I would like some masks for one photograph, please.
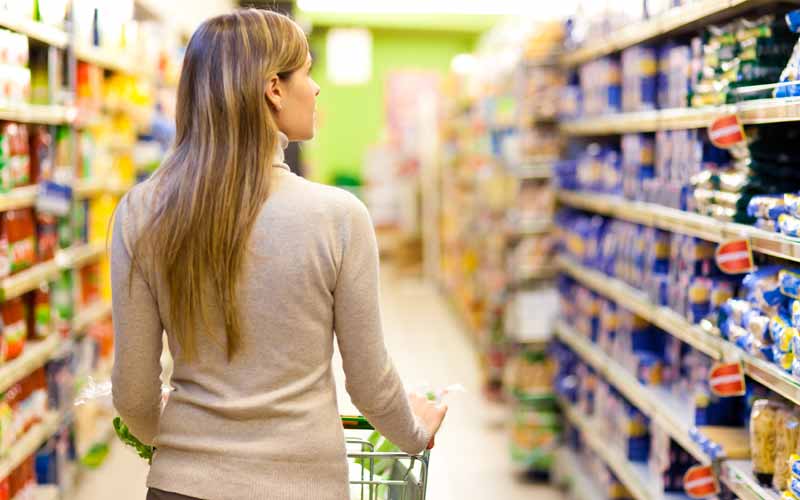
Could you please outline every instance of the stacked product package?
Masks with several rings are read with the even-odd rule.
[[[771,89],[766,95],[758,92],[736,92],[740,88],[779,82],[790,57],[797,38],[789,29],[784,19],[769,15],[754,19],[741,19],[723,26],[709,26],[703,41],[695,40],[693,44],[696,52],[698,47],[702,63],[697,77],[691,102],[692,106],[720,105],[740,100],[771,96]]]

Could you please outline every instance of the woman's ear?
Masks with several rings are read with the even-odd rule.
[[[265,95],[267,100],[276,111],[281,111],[282,109],[283,88],[279,77],[275,75],[268,80],[265,91]]]

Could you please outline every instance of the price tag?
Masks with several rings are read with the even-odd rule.
[[[745,395],[746,385],[743,366],[741,362],[730,362],[728,363],[715,363],[710,373],[709,380],[710,389],[715,394],[721,397],[731,397]]]
[[[746,137],[740,120],[737,114],[730,114],[715,119],[709,127],[708,132],[709,138],[714,145],[723,149],[729,149],[745,141]]]
[[[45,181],[39,184],[38,194],[36,204],[36,208],[38,212],[64,217],[69,214],[73,200],[73,192],[70,186],[55,183],[49,181]]]
[[[683,480],[685,493],[691,498],[697,499],[710,497],[716,495],[720,492],[720,488],[712,467],[699,465],[690,468],[684,476]]]
[[[744,238],[727,241],[720,243],[715,254],[715,259],[718,266],[722,271],[728,274],[740,274],[749,272],[754,269],[754,264],[751,245],[749,239]]]

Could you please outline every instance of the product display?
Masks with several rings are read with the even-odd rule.
[[[800,499],[800,452],[797,441],[800,368],[800,177],[795,166],[800,155],[793,97],[797,95],[800,11],[774,2],[649,1],[586,2],[580,4],[565,25],[561,52],[558,102],[551,113],[561,122],[558,156],[551,164],[559,207],[552,219],[557,243],[522,239],[507,262],[507,274],[525,276],[542,263],[546,247],[555,254],[559,308],[554,319],[557,340],[547,353],[556,366],[555,384],[564,422],[565,454],[580,462],[570,487],[574,498],[586,498],[587,483],[608,498],[768,498]],[[547,152],[535,116],[530,117],[528,129],[490,136],[500,154],[518,151],[518,144],[536,144]],[[550,326],[548,297],[531,295],[509,303],[513,316]],[[462,172],[453,183],[483,182],[486,157],[468,163],[453,155]],[[474,264],[499,260],[498,245],[474,246],[465,262]],[[452,150],[461,153],[480,142],[481,126],[493,123],[489,119]],[[554,80],[555,68],[547,68],[529,88],[539,88]],[[542,211],[534,202],[548,197],[531,191],[530,212]],[[517,374],[525,364],[512,357],[508,364]],[[525,116],[536,115],[529,105],[516,107]],[[491,83],[488,95],[503,95],[491,78]],[[479,195],[463,203],[487,202],[488,197]],[[509,374],[504,384],[515,389],[516,379]],[[467,235],[485,226],[465,225]],[[692,467],[711,463],[710,472]],[[448,195],[443,211],[454,209]]]
[[[113,434],[111,405],[94,402],[75,407],[76,394],[92,379],[108,379],[113,361],[113,330],[110,317],[109,270],[104,246],[115,204],[142,172],[151,172],[166,148],[152,135],[157,96],[174,97],[180,42],[161,21],[125,19],[125,6],[77,0],[0,1],[0,163],[0,386],[0,457],[3,465],[0,477],[0,499],[41,499],[46,491],[55,491],[60,499],[74,490],[84,471],[101,465]],[[169,127],[157,126],[164,145],[170,141]],[[135,12],[131,1],[129,17]]]

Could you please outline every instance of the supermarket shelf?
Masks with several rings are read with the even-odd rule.
[[[73,120],[75,113],[72,109],[64,106],[53,105],[18,104],[13,106],[0,106],[0,120],[28,123],[57,125],[69,123]]]
[[[796,404],[800,404],[800,381],[773,364],[746,353],[733,344],[696,325],[691,324],[677,313],[665,307],[657,306],[649,302],[643,293],[616,279],[582,266],[563,256],[559,256],[556,260],[560,268],[579,282],[623,306],[672,335],[691,345],[716,360],[741,360],[747,375]]]
[[[75,183],[74,190],[74,197],[77,199],[85,199],[98,196],[104,192],[106,188],[105,183],[99,179],[80,179]]]
[[[0,462],[0,477],[6,477],[21,464],[26,459],[38,450],[49,438],[55,434],[59,427],[61,422],[60,414],[52,412],[45,416],[42,422],[34,426],[20,439],[13,445],[8,454]]]
[[[0,212],[22,208],[30,207],[35,204],[39,186],[33,185],[13,189],[7,193],[0,195]]]
[[[90,306],[85,308],[77,314],[73,320],[73,333],[81,332],[93,324],[110,316],[112,308],[111,303],[106,301],[99,301],[99,302]]]
[[[552,220],[548,219],[542,220],[523,220],[515,223],[513,222],[509,224],[509,232],[514,238],[519,238],[547,233],[552,229]]]
[[[753,475],[751,462],[738,460],[737,461],[729,460],[723,462],[721,466],[720,479],[740,500],[780,500],[780,495],[775,491],[760,485]]]
[[[553,164],[556,160],[550,161],[532,163],[527,163],[510,169],[517,178],[521,180],[540,180],[552,178]]]
[[[635,500],[655,500],[661,496],[650,490],[649,485],[656,483],[648,476],[646,467],[637,467],[626,459],[625,455],[615,447],[603,439],[604,434],[594,420],[583,415],[571,405],[562,402],[562,408],[566,417],[580,432],[586,445],[594,451],[614,472],[617,477],[626,487]],[[594,495],[585,498],[594,498]]]
[[[80,267],[101,258],[105,251],[105,245],[101,243],[91,243],[59,251],[53,260],[37,264],[26,270],[0,280],[0,296],[3,301],[20,296],[39,287],[43,284],[56,278],[63,269]]]
[[[800,262],[800,240],[746,225],[719,221],[710,217],[648,203],[627,201],[619,197],[581,192],[559,191],[557,200],[568,206],[640,224],[659,228],[668,231],[693,236],[710,241],[716,242],[745,237],[749,238],[753,251],[781,258]]]
[[[556,464],[554,468],[555,473],[562,477],[568,492],[571,494],[571,498],[578,499],[587,499],[594,498],[600,489],[593,477],[588,473],[577,456],[574,451],[567,447],[561,447],[556,452]]]
[[[155,77],[153,73],[137,66],[133,58],[129,55],[114,52],[109,50],[91,46],[82,45],[75,47],[75,52],[77,59],[100,67],[108,70],[115,71],[151,79]]]
[[[69,268],[79,268],[97,261],[105,255],[106,251],[106,246],[104,242],[95,242],[87,244],[81,245],[61,251],[56,257],[56,261],[60,264],[62,269]]]
[[[16,188],[4,194],[0,194],[0,212],[22,208],[33,207],[36,203],[38,192],[38,185],[31,185],[22,187]],[[76,199],[83,199],[95,197],[113,188],[107,188],[105,183],[98,179],[82,179],[77,181],[74,186],[74,195]]]
[[[124,195],[131,189],[135,186],[135,182],[126,182],[118,180],[114,180],[109,182],[106,186],[106,192],[114,196],[120,197]]]
[[[61,340],[57,334],[52,334],[43,340],[27,344],[19,357],[0,366],[0,392],[4,392],[15,383],[42,366],[55,354],[61,344]]]
[[[736,105],[698,108],[678,108],[650,111],[611,114],[567,120],[561,123],[561,129],[564,133],[575,136],[593,136],[656,131],[703,128],[708,127],[714,119],[730,114],[738,114],[743,124],[752,125],[796,121],[800,120],[800,98],[779,98],[777,99],[761,99],[746,101]]]
[[[593,40],[585,46],[565,54],[562,58],[562,64],[568,67],[572,67],[597,58],[620,51],[626,48],[648,41],[681,33],[689,32],[760,6],[779,2],[768,0],[700,0],[683,6],[673,8],[665,13],[654,18],[627,26],[600,40]]]
[[[29,38],[60,48],[65,48],[69,40],[69,36],[65,31],[49,25],[13,15],[6,11],[0,9],[0,27],[25,35]]]
[[[0,283],[0,300],[6,300],[20,296],[30,291],[34,290],[43,284],[56,278],[61,269],[55,259],[49,261],[37,264],[26,270],[12,276],[3,279]]]
[[[564,343],[568,345],[587,363],[599,373],[634,405],[650,418],[698,461],[702,463],[710,463],[709,458],[702,449],[690,436],[692,425],[689,412],[684,404],[667,391],[656,388],[648,388],[637,381],[635,376],[586,339],[562,322],[556,325],[556,334]]]
[[[558,256],[556,260],[559,267],[573,278],[599,293],[614,301],[648,321],[716,360],[722,359],[724,343],[722,339],[711,335],[698,326],[692,325],[679,315],[670,309],[652,304],[645,294],[621,281],[580,265],[565,256]]]

